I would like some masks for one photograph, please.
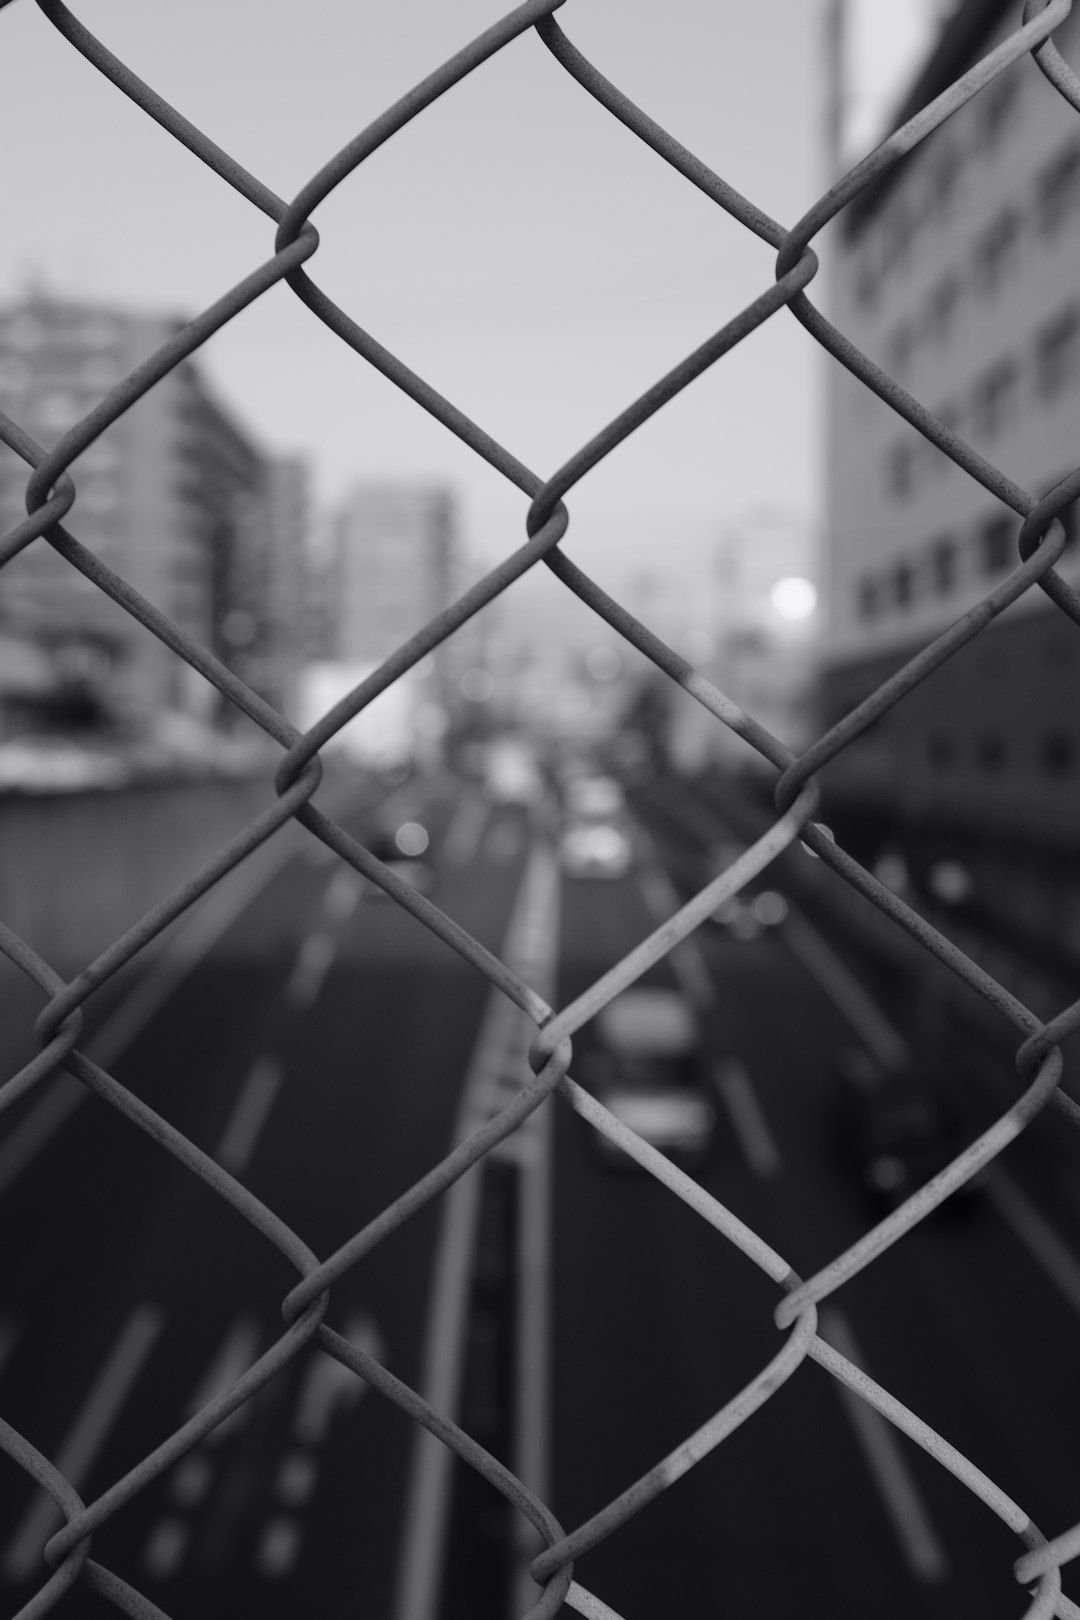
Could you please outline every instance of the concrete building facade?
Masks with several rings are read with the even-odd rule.
[[[210,388],[196,359],[179,364],[91,445],[70,469],[78,495],[65,527],[184,632],[279,704],[284,699],[291,653],[284,651],[285,596],[297,588],[291,574],[303,523],[291,474],[276,470]],[[56,687],[81,691],[109,723],[138,730],[166,709],[220,722],[229,710],[209,684],[39,538],[0,573],[0,634],[45,653]],[[180,327],[181,321],[36,296],[0,312],[0,409],[48,448]],[[0,532],[8,532],[25,513],[26,463],[0,445]]]
[[[829,316],[840,330],[992,464],[1037,497],[1051,489],[1076,465],[1080,372],[1080,127],[1074,112],[1026,56],[1011,66],[845,211],[822,245],[830,276]],[[1080,633],[1037,589],[1024,597],[860,739],[824,775],[829,803],[873,852],[875,841],[906,841],[915,854],[959,839],[999,892],[1011,887],[1044,922],[1054,883],[1039,854],[1052,845],[1057,865],[1080,852],[1080,714],[1072,696],[1080,669]],[[823,561],[825,633],[823,723],[837,721],[1016,567],[1019,518],[1000,499],[959,468],[837,363],[829,363],[828,497]],[[1018,27],[1017,10],[1003,0],[960,0],[895,121],[903,122]],[[1080,556],[1069,511],[1070,542],[1058,569],[1073,586],[1080,585]],[[1080,42],[1075,14],[1055,36],[1066,57]],[[1080,908],[1068,926],[1080,951]]]

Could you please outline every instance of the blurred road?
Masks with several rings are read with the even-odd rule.
[[[480,976],[407,914],[315,849],[289,860],[230,925],[113,1065],[115,1074],[238,1177],[321,1255],[332,1251],[445,1153],[488,992]],[[121,1475],[246,1367],[283,1330],[279,1307],[296,1274],[247,1224],[124,1121],[91,1099],[49,1140],[1,1194],[0,1406],[90,1496]],[[371,1614],[390,1614],[413,1426],[315,1349],[308,1351],[229,1424],[95,1537],[94,1553],[180,1616],[330,1612],[349,1597]],[[437,901],[487,946],[500,949],[526,858],[526,814],[427,789],[419,803],[408,789],[396,792],[396,820],[423,819],[438,855]],[[409,1383],[419,1380],[438,1214],[426,1211],[380,1247],[336,1292],[331,1324],[382,1356]],[[40,1546],[58,1521],[6,1458],[0,1464],[0,1572],[11,1613],[41,1580]],[[73,1593],[62,1612],[100,1614],[100,1600]],[[371,817],[362,811],[343,823],[362,837]]]
[[[580,1119],[560,1104],[479,1178],[466,1247],[447,1239],[446,1199],[409,1222],[334,1290],[330,1320],[414,1386],[430,1375],[432,1346],[460,1360],[460,1420],[542,1490],[567,1529],[589,1517],[712,1415],[777,1352],[776,1287],[650,1176],[603,1166]],[[334,1249],[446,1152],[479,1076],[520,1057],[479,976],[393,903],[300,846],[205,947],[112,1064],[115,1074],[227,1167],[321,1255]],[[4,1144],[39,1104],[34,1098],[0,1132],[0,1409],[91,1498],[126,1471],[273,1341],[294,1273],[248,1226],[125,1122],[90,1100],[5,1174]],[[517,1614],[510,1519],[463,1469],[446,1475],[446,1553],[427,1509],[416,1518],[415,1427],[313,1349],[94,1538],[94,1553],[176,1617],[360,1613],[413,1620]],[[577,1565],[575,1576],[627,1620],[688,1613],[1019,1617],[1026,1602],[1010,1571],[1020,1543],[962,1486],[808,1363],[719,1449]],[[822,1308],[822,1332],[959,1448],[1053,1536],[1080,1515],[1074,1456],[1080,1397],[1070,1373],[1080,1342],[1080,1202],[1036,1148],[1021,1142],[985,1190],[906,1237]],[[835,1146],[832,1065],[875,1016],[810,920],[796,915],[758,939],[738,940],[708,923],[649,982],[678,985],[700,1008],[720,1125],[704,1185],[806,1275],[843,1249],[877,1219]],[[670,781],[636,795],[641,855],[627,876],[563,881],[555,995],[564,1005],[704,880],[710,856],[731,834],[707,791]],[[537,926],[530,852],[544,843],[524,807],[487,804],[476,787],[448,781],[396,790],[396,815],[430,827],[435,901],[493,950]],[[14,1465],[0,1458],[0,1599],[13,1614],[43,1580],[40,1548],[58,1521]],[[965,1098],[972,1133],[1003,1107],[1008,1068],[987,1057],[988,1082]],[[426,1559],[441,1600],[402,1597],[401,1572]],[[58,1612],[99,1616],[101,1601],[75,1591]],[[362,838],[372,822],[363,804],[343,821]]]
[[[850,1400],[824,1371],[808,1363],[719,1449],[575,1567],[580,1581],[632,1620],[705,1612],[855,1616],[1021,1615],[1027,1604],[1010,1571],[1021,1545],[992,1513],[910,1442]],[[710,1417],[776,1353],[775,1286],[647,1174],[605,1170],[589,1152],[584,1123],[560,1109],[556,1126],[554,1508],[564,1525],[584,1521]],[[821,1308],[823,1334],[970,1458],[1053,1536],[1080,1508],[1073,1451],[1080,1397],[1069,1371],[1080,1344],[1080,1205],[1063,1237],[1059,1207],[1046,1219],[1039,1163],[1012,1149],[1006,1169],[961,1209],[941,1211],[869,1267]],[[695,936],[708,988],[702,1009],[716,1071],[720,1126],[717,1158],[698,1179],[806,1276],[843,1250],[879,1218],[839,1156],[832,1126],[833,1064],[864,1008],[856,990],[844,1013],[785,940],[786,924],[757,940],[737,941],[707,923]],[[578,993],[653,923],[638,874],[617,884],[566,887],[560,1003]],[[721,812],[673,782],[652,788],[636,806],[683,898],[703,881],[702,853],[732,836]],[[968,1099],[972,1135],[1004,1101],[990,1087]]]

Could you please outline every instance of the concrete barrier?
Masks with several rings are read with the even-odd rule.
[[[0,798],[0,918],[64,977],[68,979],[190,875],[204,861],[275,800],[270,772],[264,778],[145,783],[118,789]]]

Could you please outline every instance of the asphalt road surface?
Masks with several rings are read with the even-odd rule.
[[[414,1386],[432,1377],[432,1345],[459,1369],[445,1386],[460,1421],[538,1487],[567,1529],[589,1517],[712,1415],[777,1352],[776,1286],[646,1173],[609,1169],[590,1148],[589,1128],[557,1099],[513,1151],[463,1183],[454,1242],[445,1199],[408,1223],[333,1290],[329,1320]],[[301,849],[205,934],[204,947],[109,1059],[114,1073],[235,1174],[318,1253],[329,1253],[442,1155],[461,1128],[463,1103],[522,1057],[479,975],[391,902]],[[0,1410],[92,1499],[236,1376],[281,1332],[280,1302],[296,1278],[281,1256],[163,1152],[93,1099],[34,1138],[35,1098],[6,1120],[0,1139]],[[429,1475],[440,1513],[418,1512],[416,1427],[313,1349],[94,1537],[93,1553],[175,1617],[365,1613],[382,1620],[502,1620],[527,1608],[511,1516],[461,1467]],[[1019,1617],[1028,1600],[1010,1572],[1021,1545],[969,1491],[809,1362],[717,1450],[576,1565],[575,1578],[627,1620],[677,1614]],[[1080,1517],[1075,1451],[1080,1395],[1071,1374],[1080,1344],[1080,1208],[1049,1126],[1040,1145],[1021,1142],[983,1190],[904,1238],[821,1308],[822,1333],[973,1460],[1051,1536]],[[715,1090],[718,1144],[702,1183],[805,1275],[845,1248],[877,1218],[836,1146],[832,1104],[836,1054],[873,1031],[860,983],[808,919],[796,915],[758,940],[736,940],[709,923],[649,980],[678,986],[700,1008]],[[562,882],[558,916],[530,898],[542,828],[521,806],[486,804],[476,787],[446,782],[399,791],[398,810],[432,828],[433,899],[493,950],[515,939],[551,960],[557,1004],[574,997],[698,884],[726,834],[721,808],[683,783],[660,784],[633,806],[645,840],[626,877]],[[14,1464],[0,1458],[0,1602],[14,1615],[46,1578],[40,1548],[59,1520]],[[1005,1062],[967,1100],[972,1131],[1004,1104]],[[75,1589],[57,1612],[87,1618],[108,1612],[99,1599]],[[107,1047],[114,1006],[102,1004],[97,1038]],[[3,1155],[20,1129],[26,1152]]]

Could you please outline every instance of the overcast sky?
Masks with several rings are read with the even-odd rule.
[[[549,474],[609,419],[771,282],[774,254],[662,163],[580,89],[531,32],[508,47],[378,151],[313,215],[323,241],[308,273],[358,321],[538,473]],[[272,253],[273,226],[95,73],[28,0],[0,10],[0,121],[6,128],[6,245],[0,263],[0,298],[37,283],[59,294],[188,314],[206,306]],[[285,198],[392,101],[509,8],[502,0],[305,0],[186,0],[182,6],[135,0],[83,0],[76,15],[153,87]],[[568,0],[556,20],[603,72],[734,186],[783,223],[792,223],[824,189],[822,0],[771,0],[767,5],[688,0]],[[818,354],[797,323],[783,311],[618,450],[572,494],[569,551],[586,566],[610,564],[682,537],[691,551],[753,506],[783,506],[812,526],[819,507]],[[469,545],[484,556],[506,553],[523,539],[524,499],[322,327],[285,287],[276,288],[207,345],[203,361],[220,392],[268,449],[308,455],[318,497],[331,500],[356,479],[401,474],[449,478],[462,493]],[[865,25],[852,35],[864,79],[875,59],[897,68],[931,0],[861,0]],[[866,125],[866,93],[849,109]]]

